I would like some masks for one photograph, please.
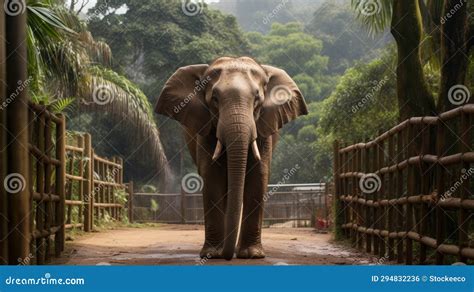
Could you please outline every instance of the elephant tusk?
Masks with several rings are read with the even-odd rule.
[[[256,139],[252,144],[252,149],[254,156],[257,161],[260,161],[261,159],[261,157],[258,147]]]
[[[213,161],[216,161],[219,157],[221,154],[223,147],[220,141],[218,139],[214,154],[212,158]]]

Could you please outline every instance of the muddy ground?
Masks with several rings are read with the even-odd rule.
[[[63,256],[51,264],[82,265],[223,265],[361,265],[373,264],[376,260],[369,255],[361,253],[333,242],[330,234],[320,234],[309,228],[265,228],[263,232],[263,243],[266,253],[266,259],[250,260],[235,259],[229,262],[217,259],[201,260],[198,256],[204,237],[203,226],[193,225],[160,225],[155,227],[129,228],[123,228],[90,233],[74,237],[72,241],[66,242],[66,250]]]

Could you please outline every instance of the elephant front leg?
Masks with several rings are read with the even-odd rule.
[[[269,171],[271,148],[268,141],[260,141],[259,146],[262,158],[260,162],[255,161],[252,155],[249,158],[249,168],[247,172],[244,196],[242,221],[237,258],[251,259],[265,258],[265,253],[261,241],[261,237],[263,218],[264,196],[267,190]]]
[[[224,239],[225,198],[226,188],[226,172],[220,168],[210,166],[212,167],[206,169],[205,174],[203,178],[204,182],[203,195],[204,219],[205,223],[205,241],[200,253],[200,257],[210,259],[221,258]]]

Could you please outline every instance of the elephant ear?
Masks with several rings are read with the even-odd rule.
[[[179,68],[169,79],[166,83],[158,99],[155,109],[156,113],[167,116],[179,122],[186,128],[203,136],[209,134],[211,127],[210,119],[211,115],[204,100],[206,80],[202,78],[209,66],[206,64],[194,65]]]
[[[257,122],[257,131],[260,136],[267,137],[275,133],[287,123],[301,115],[305,115],[308,113],[306,104],[303,96],[296,84],[288,74],[283,70],[270,66],[264,65],[262,66],[268,75],[269,79],[265,93],[265,98],[261,114],[259,119]]]

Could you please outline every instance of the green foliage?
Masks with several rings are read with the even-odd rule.
[[[151,185],[144,185],[141,187],[141,191],[145,193],[155,193],[157,192],[157,188],[155,186]]]
[[[335,90],[332,94],[323,104],[323,110],[324,114],[321,119],[321,126],[323,133],[327,134],[332,133],[335,139],[347,142],[359,142],[371,137],[375,137],[381,131],[387,130],[396,124],[398,115],[396,92],[396,78],[394,74],[393,54],[390,53],[381,59],[377,59],[367,64],[359,64],[355,67],[348,70],[341,79]]]
[[[128,200],[128,193],[123,189],[115,189],[114,192],[115,199],[117,203],[125,206]]]
[[[59,113],[63,112],[72,105],[73,105],[76,100],[76,98],[72,97],[66,97],[68,98],[64,98],[56,100],[51,103],[49,107],[51,111],[55,113]]]
[[[353,8],[356,13],[356,17],[366,26],[370,35],[374,35],[378,33],[382,32],[387,29],[391,22],[392,13],[393,7],[393,1],[391,0],[365,1],[367,0],[351,0],[351,4]]]
[[[145,0],[141,1],[121,0],[109,1],[101,0],[96,3],[96,8],[107,7],[110,12],[104,15],[91,14],[90,28],[95,35],[107,41],[114,52],[116,67],[122,70],[136,82],[140,83],[146,94],[152,97],[157,97],[164,82],[178,67],[190,64],[211,62],[216,57],[224,55],[247,55],[249,46],[247,41],[240,32],[234,17],[225,15],[217,11],[206,8],[197,17],[190,17],[183,13],[180,1]],[[113,9],[117,9],[126,4],[127,10],[125,14],[116,14]],[[128,23],[125,27],[122,23]]]
[[[159,205],[157,201],[153,199],[150,199],[150,210],[153,212],[157,212],[159,209]]]
[[[341,4],[337,4],[332,1],[327,1],[315,12],[311,22],[305,26],[305,30],[323,42],[323,48],[322,53],[329,57],[329,61],[328,68],[331,73],[343,74],[345,70],[353,66],[356,61],[361,59],[365,60],[369,60],[378,56],[380,48],[382,48],[387,44],[388,39],[385,35],[379,36],[369,37],[365,29],[360,24],[356,17],[354,12],[349,3],[345,2]]]
[[[315,101],[323,99],[330,92],[330,88],[334,86],[335,78],[329,75],[327,69],[328,57],[322,55],[321,53],[323,46],[322,42],[305,32],[302,24],[293,22],[286,24],[273,24],[270,32],[266,35],[254,32],[246,35],[252,44],[252,50],[253,54],[260,62],[285,69],[294,79],[300,87],[307,101]]]

